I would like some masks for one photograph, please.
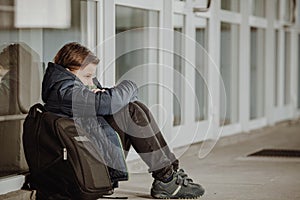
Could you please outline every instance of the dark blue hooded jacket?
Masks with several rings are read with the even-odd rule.
[[[105,92],[97,92],[96,94],[91,91],[73,74],[61,66],[50,62],[43,79],[42,88],[42,100],[44,101],[46,110],[67,117],[73,118],[76,124],[87,132],[96,143],[109,169],[112,181],[128,180],[128,175],[123,150],[118,135],[106,121],[103,117],[103,115],[111,115],[117,112],[130,102],[137,100],[137,85],[131,81],[124,81],[112,88],[105,88]],[[94,83],[99,89],[103,89],[98,80],[94,79]]]

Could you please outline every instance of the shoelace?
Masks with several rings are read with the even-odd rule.
[[[173,175],[177,178],[176,183],[176,184],[181,185],[187,186],[188,184],[193,182],[193,180],[189,177],[188,176],[184,171],[183,169],[179,169],[179,171],[178,171]]]

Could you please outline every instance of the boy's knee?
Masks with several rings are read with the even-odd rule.
[[[134,102],[130,102],[129,105],[129,109],[132,120],[138,125],[141,126],[145,126],[149,124],[148,118],[146,114],[142,108],[135,103]]]

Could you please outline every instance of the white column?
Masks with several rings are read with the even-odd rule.
[[[275,109],[274,105],[275,101],[274,97],[275,83],[274,81],[276,80],[274,76],[275,72],[275,50],[274,52],[275,44],[275,32],[274,27],[275,9],[274,0],[267,0],[266,4],[267,8],[266,15],[268,23],[266,31],[266,48],[268,49],[266,52],[266,60],[265,64],[266,64],[265,70],[266,88],[265,92],[266,94],[265,105],[266,111],[265,115],[267,119],[267,122],[270,126],[274,124],[274,109]]]
[[[298,64],[299,66],[298,59],[299,59],[298,54],[299,56],[298,50],[299,52],[298,43],[298,34],[299,34],[297,30],[292,30],[291,33],[291,71],[290,69],[291,84],[290,91],[291,89],[290,95],[291,93],[291,105],[292,107],[291,112],[292,110],[291,117],[293,118],[297,118],[298,102],[298,80],[300,77],[298,77],[298,71],[299,69]]]
[[[240,77],[239,83],[240,81],[239,94],[239,100],[240,104],[239,109],[240,122],[242,126],[242,130],[245,131],[249,131],[249,124],[248,126],[250,115],[250,95],[249,97],[250,91],[250,35],[249,18],[251,6],[250,1],[240,1],[241,5],[241,12],[242,18],[240,36],[240,51],[241,49],[239,64],[240,62],[239,79]]]
[[[211,6],[210,11],[212,13],[209,22],[208,30],[209,38],[208,37],[209,42],[208,46],[209,54],[211,57],[212,61],[209,62],[208,71],[208,88],[210,97],[212,102],[209,102],[209,111],[208,109],[209,116],[209,120],[213,124],[209,125],[212,126],[211,130],[213,134],[218,134],[218,130],[220,122],[220,76],[221,78],[219,66],[220,60],[220,18],[219,14],[220,8],[220,0],[216,0],[211,2]]]
[[[195,84],[195,69],[194,71],[195,65],[195,40],[194,42],[195,35],[194,14],[192,11],[191,4],[190,0],[187,0],[187,10],[185,20],[185,34],[184,41],[185,39],[184,53],[185,57],[183,58],[185,59],[184,70],[185,79],[184,84],[185,84],[184,95],[184,118],[183,123],[184,121],[184,126],[190,126],[190,124],[194,123],[195,109]]]
[[[98,1],[97,8],[97,29],[96,33],[97,33],[96,39],[97,37],[96,51],[97,55],[100,59],[100,61],[99,65],[97,69],[97,77],[99,81],[103,84],[102,79],[103,79],[104,65],[103,59],[104,57],[104,48],[103,44],[104,38],[104,22],[103,17],[104,19],[104,14],[103,1]]]
[[[163,50],[161,58],[162,58],[162,66],[159,71],[159,82],[164,86],[159,91],[159,96],[162,102],[167,114],[165,124],[163,128],[163,133],[165,133],[166,138],[168,142],[172,138],[173,116],[172,117],[173,109],[173,96],[166,90],[173,88],[173,75],[170,76],[170,68],[173,68],[173,54],[170,52],[173,52],[173,31],[172,33],[173,27],[173,0],[164,0],[164,5],[162,13],[163,17],[163,22],[162,27],[163,29],[161,34],[163,39],[162,40],[162,46]]]
[[[104,22],[104,32],[103,57],[104,75],[103,84],[107,87],[113,86],[115,83],[115,30],[115,0],[103,0]]]
[[[158,123],[160,121],[159,117],[159,108],[156,104],[158,103],[159,96],[158,95],[158,87],[152,83],[158,83],[158,69],[157,67],[159,62],[160,62],[158,53],[159,43],[159,30],[151,27],[158,27],[162,25],[158,23],[156,16],[157,12],[159,14],[159,18],[157,19],[160,19],[161,15],[162,14],[157,11],[152,11],[148,10],[147,17],[145,17],[144,22],[147,26],[145,31],[141,31],[144,33],[144,41],[143,48],[145,48],[145,50],[150,50],[145,54],[145,58],[148,62],[143,66],[143,70],[142,70],[145,74],[144,83],[146,83],[149,85],[145,85],[147,88],[147,95],[148,105],[152,106],[151,111]]]
[[[230,70],[231,75],[230,86],[231,93],[225,95],[230,95],[230,99],[228,97],[226,101],[230,100],[232,102],[228,102],[225,104],[230,105],[230,111],[229,108],[226,108],[226,112],[231,114],[226,116],[230,116],[231,123],[238,123],[238,114],[239,106],[238,108],[239,102],[239,96],[238,98],[239,92],[237,91],[240,86],[239,78],[239,74],[237,72],[236,74],[236,69],[239,73],[239,53],[240,51],[239,46],[236,45],[239,44],[239,41],[235,40],[235,38],[239,38],[240,30],[239,23],[238,25],[234,24],[230,24],[231,28],[230,37],[232,39],[230,43],[231,47],[231,56],[230,60],[231,65]],[[238,59],[236,57],[237,55]]]

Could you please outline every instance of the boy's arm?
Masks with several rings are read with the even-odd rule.
[[[89,115],[91,111],[95,110],[97,115],[111,115],[117,112],[130,102],[137,99],[137,87],[135,83],[126,79],[119,84],[112,88],[105,89],[105,90],[100,92],[94,93],[87,88],[82,86],[82,84],[76,84],[71,87],[65,87],[61,93],[63,96],[61,97],[63,106],[65,105],[67,106],[71,104],[80,115]]]

